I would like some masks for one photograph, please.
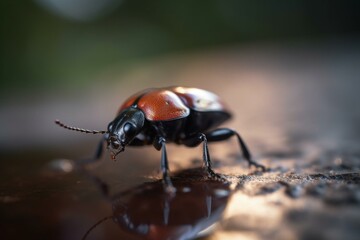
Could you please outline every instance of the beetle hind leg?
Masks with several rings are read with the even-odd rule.
[[[206,134],[206,136],[209,142],[212,142],[225,140],[233,136],[236,136],[244,157],[247,162],[248,162],[249,166],[249,167],[254,166],[261,169],[262,171],[266,171],[267,170],[265,166],[256,162],[252,160],[250,152],[247,147],[245,143],[237,132],[228,128],[221,128],[212,131]]]

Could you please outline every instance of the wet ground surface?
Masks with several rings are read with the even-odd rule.
[[[53,111],[60,105],[56,100],[49,100],[51,106],[34,105],[40,116],[45,116],[49,106],[53,109],[42,121],[50,121],[49,125],[43,126],[49,137],[39,137],[35,142],[37,147],[29,145],[24,150],[13,148],[4,149],[1,154],[0,171],[0,221],[1,239],[160,239],[172,236],[176,239],[192,238],[201,231],[200,239],[357,239],[360,234],[360,109],[359,82],[360,48],[316,47],[249,49],[224,51],[157,61],[123,77],[132,80],[127,89],[122,89],[120,94],[111,89],[98,104],[108,106],[119,95],[130,93],[146,86],[167,85],[183,85],[201,87],[211,90],[222,96],[234,113],[234,119],[226,125],[239,130],[251,149],[255,159],[271,169],[266,174],[249,169],[242,159],[235,139],[222,143],[210,145],[210,152],[217,172],[224,174],[226,181],[209,180],[201,169],[201,147],[193,149],[168,145],[168,155],[173,175],[173,181],[179,192],[173,197],[163,193],[158,171],[160,154],[151,147],[127,149],[116,162],[110,161],[108,155],[100,162],[87,167],[86,171],[73,171],[70,159],[79,159],[92,153],[96,146],[96,139],[52,127],[52,120],[62,115]],[[107,108],[100,108],[99,112],[85,116],[75,111],[64,120],[85,123],[81,127],[97,126],[112,116]],[[8,113],[6,106],[2,106],[3,126],[18,114],[15,106]],[[90,110],[85,101],[71,108]],[[8,139],[12,143],[22,133],[21,129]],[[28,126],[30,134],[38,128],[34,126]],[[146,79],[151,79],[145,84],[139,84]]]

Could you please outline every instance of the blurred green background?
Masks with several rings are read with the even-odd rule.
[[[237,120],[247,126],[244,117],[263,111],[270,106],[256,106],[256,99],[251,99],[251,88],[258,94],[260,90],[253,80],[260,79],[267,90],[263,94],[276,94],[276,89],[269,90],[280,79],[284,79],[285,86],[291,87],[293,83],[318,82],[317,90],[323,90],[331,78],[341,86],[355,83],[357,78],[359,45],[360,1],[319,1],[281,0],[277,1],[255,0],[251,1],[219,0],[196,1],[134,0],[35,0],[28,1],[13,0],[2,0],[1,4],[0,75],[0,151],[30,148],[43,148],[89,139],[80,134],[67,133],[54,125],[53,120],[58,118],[72,125],[89,128],[104,128],[111,121],[119,106],[129,95],[144,88],[168,85],[184,85],[204,88],[217,93],[236,111]],[[235,88],[244,89],[247,85],[249,89],[241,94],[247,94],[247,110],[239,108],[240,94],[233,100],[230,93]],[[341,95],[347,96],[352,86]],[[312,102],[303,108],[313,106]]]
[[[245,1],[235,0],[179,1],[157,0],[152,1],[140,0],[102,0],[36,0],[32,1],[10,0],[2,0],[1,5],[1,37],[0,44],[1,50],[0,89],[2,97],[31,89],[48,90],[62,88],[76,88],[93,83],[103,71],[116,67],[120,72],[127,70],[139,62],[161,56],[197,50],[204,50],[231,45],[238,45],[246,43],[271,42],[284,43],[288,42],[315,41],[323,39],[350,38],[358,36],[360,19],[360,2],[356,0],[350,1],[319,1],[283,0],[275,1],[259,0]],[[122,79],[113,79],[114,82]]]

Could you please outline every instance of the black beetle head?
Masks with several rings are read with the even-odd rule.
[[[123,151],[124,151],[126,145],[128,145],[141,131],[144,125],[145,119],[144,113],[140,110],[131,107],[122,111],[108,126],[108,134],[106,138],[108,144],[108,148],[111,149],[113,154],[112,158],[115,159],[116,155]]]

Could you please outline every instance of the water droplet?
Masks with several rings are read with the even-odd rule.
[[[225,197],[229,195],[229,191],[222,189],[215,189],[214,192],[217,197]]]
[[[72,161],[67,159],[56,159],[56,160],[51,161],[49,165],[52,170],[59,171],[63,172],[68,173],[74,170],[74,165]]]

